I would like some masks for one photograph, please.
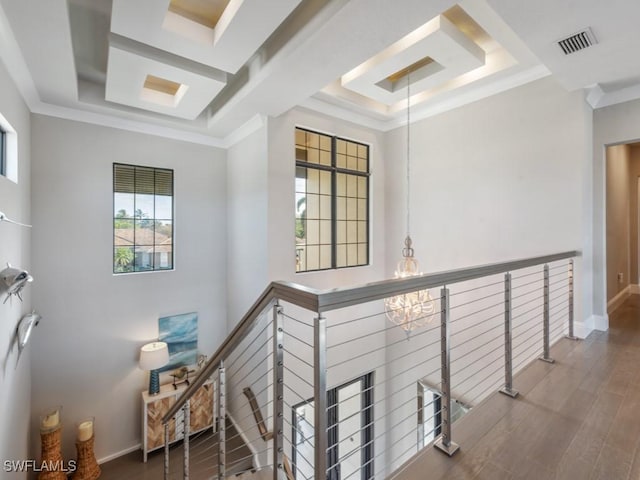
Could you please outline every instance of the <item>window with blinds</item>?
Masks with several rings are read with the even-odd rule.
[[[114,205],[114,236],[113,269],[114,274],[173,269],[173,254],[174,250],[173,231],[173,170],[113,163]]]

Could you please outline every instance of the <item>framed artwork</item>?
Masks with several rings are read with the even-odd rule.
[[[198,318],[196,312],[169,316],[159,318],[159,341],[168,343],[169,357],[169,363],[158,371],[162,372],[175,369],[182,366],[194,365],[197,361],[197,340],[198,336],[197,323]]]

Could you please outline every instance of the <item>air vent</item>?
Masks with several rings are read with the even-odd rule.
[[[569,37],[557,42],[566,56],[589,47],[597,43],[593,33],[590,28],[586,29],[574,34]]]

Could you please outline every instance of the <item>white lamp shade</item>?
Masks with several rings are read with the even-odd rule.
[[[153,342],[142,346],[140,352],[139,367],[144,370],[154,370],[163,366],[169,362],[169,352],[167,343],[163,342]]]

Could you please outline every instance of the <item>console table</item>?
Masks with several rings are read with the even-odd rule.
[[[142,439],[143,461],[147,461],[148,453],[164,446],[164,427],[162,423],[162,419],[186,388],[186,384],[182,384],[176,388],[171,384],[161,386],[160,393],[151,396],[146,390],[142,392]],[[190,433],[193,434],[214,427],[213,383],[209,381],[202,386],[193,396],[190,401]],[[173,443],[182,439],[184,435],[182,410],[180,410],[174,419],[169,422],[169,442]]]

